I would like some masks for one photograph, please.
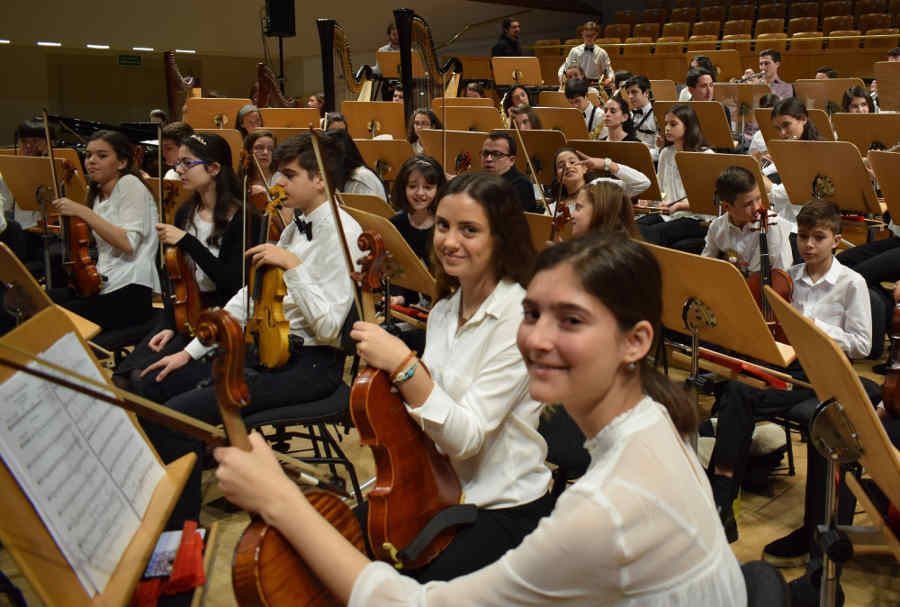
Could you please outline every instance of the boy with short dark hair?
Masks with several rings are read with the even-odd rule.
[[[188,123],[181,121],[177,121],[165,125],[161,130],[161,141],[164,163],[169,169],[164,172],[164,179],[175,180],[180,180],[180,176],[174,168],[175,163],[178,157],[178,149],[182,141],[194,133],[194,129]]]
[[[568,80],[565,84],[565,95],[571,106],[578,110],[583,114],[589,135],[594,129],[603,126],[604,114],[603,110],[593,105],[588,98],[588,85],[585,80],[578,79],[574,80]]]
[[[725,169],[716,180],[716,194],[725,212],[710,223],[702,255],[708,257],[725,258],[734,263],[745,274],[759,271],[761,263],[759,220],[762,213],[767,212],[763,207],[761,193],[753,173],[742,167],[733,166]],[[767,235],[768,255],[770,267],[786,270],[792,265],[792,254],[788,233],[782,222],[770,220]]]
[[[851,359],[867,356],[871,345],[871,315],[868,290],[864,279],[855,272],[841,265],[832,255],[840,239],[841,219],[839,208],[832,201],[816,200],[805,205],[798,215],[798,247],[805,262],[790,268],[789,273],[794,282],[792,305],[830,336]],[[810,389],[795,387],[789,391],[774,389],[761,390],[736,381],[730,381],[725,384],[717,401],[718,419],[716,442],[709,465],[709,471],[713,493],[729,542],[736,541],[738,534],[732,506],[745,471],[754,427],[757,420],[790,412],[791,417],[811,415],[813,410],[796,406],[805,401],[815,402],[815,393]],[[802,554],[808,553],[812,528],[822,520],[822,505],[807,504],[806,515],[808,535],[801,536]],[[797,379],[807,379],[796,361],[788,370]]]

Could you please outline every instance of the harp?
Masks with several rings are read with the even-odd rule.
[[[443,66],[439,65],[430,28],[423,18],[417,15],[411,9],[394,9],[394,14],[398,32],[401,58],[401,79],[404,92],[405,115],[409,116],[416,107],[430,107],[433,99],[442,96],[455,97],[462,71],[462,63],[455,57],[450,57]],[[414,78],[413,70],[412,53],[418,53],[421,57],[425,72],[422,78]]]
[[[326,113],[335,111],[343,100],[370,101],[372,97],[373,82],[372,77],[373,72],[370,66],[366,65],[361,66],[354,75],[353,70],[349,43],[341,26],[334,19],[317,19],[317,25],[320,42]],[[336,73],[335,62],[339,63],[341,74]],[[339,85],[338,80],[344,81]]]
[[[165,51],[163,55],[168,111],[169,121],[176,121],[181,120],[182,116],[182,109],[192,89],[199,84],[194,76],[182,76],[176,63],[174,51]]]
[[[257,84],[258,82],[256,105],[260,108],[270,107],[281,108],[289,108],[298,107],[297,99],[285,97],[278,84],[277,79],[273,71],[264,62],[259,62],[257,70]]]

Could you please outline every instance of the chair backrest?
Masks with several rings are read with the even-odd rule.
[[[798,32],[792,35],[791,40],[791,49],[803,49],[807,50],[814,49],[821,49],[823,44],[822,37],[823,36],[822,32],[814,31],[807,32]]]
[[[747,5],[740,5],[732,4],[728,10],[728,20],[740,20],[747,19],[752,20],[754,17],[754,7]]]
[[[609,45],[621,44],[622,39],[615,37],[603,37],[595,39],[595,45],[603,48],[611,56],[622,54],[621,53],[622,48],[617,46],[611,46]]]
[[[719,38],[717,35],[708,34],[710,35],[693,35],[689,37],[687,45],[687,52],[703,50],[716,50]]]
[[[613,38],[613,37],[618,38],[620,42],[631,35],[632,26],[628,23],[613,23],[605,26],[604,31],[604,37]]]
[[[698,21],[693,25],[692,36],[711,35],[718,37],[720,33],[722,25],[720,21]]]
[[[866,48],[871,48],[888,49],[896,47],[898,44],[898,37],[889,38],[867,38],[863,40],[863,46]],[[883,29],[873,29],[866,32],[866,35],[883,35],[896,34],[900,33],[900,29],[896,28],[885,28]]]
[[[778,3],[779,4],[774,3],[772,4],[761,4],[758,9],[757,18],[760,19],[764,19],[779,18],[783,20],[786,18],[787,14],[786,5]]]
[[[751,35],[742,33],[740,34],[727,34],[722,37],[721,50],[734,49],[741,53],[751,53],[751,43],[748,41],[751,40]],[[737,42],[739,41],[747,41],[745,42]]]
[[[662,36],[666,37],[679,36],[686,39],[690,32],[691,25],[689,22],[677,21],[671,21],[664,24],[662,30]]]
[[[821,15],[823,19],[832,16],[853,15],[853,8],[851,0],[830,0],[823,3]]]
[[[631,56],[638,55],[650,55],[653,47],[653,39],[650,37],[630,37],[625,40],[627,45],[633,44],[636,46],[627,46],[623,47],[623,55]]]
[[[827,36],[832,32],[838,30],[848,30],[853,29],[853,15],[843,15],[841,16],[831,16],[827,17],[823,20],[822,31],[825,36]]]
[[[756,21],[756,35],[758,36],[762,34],[775,33],[784,33],[785,29],[785,23],[784,19],[778,18],[769,18],[765,19],[760,19]]]
[[[652,10],[661,9],[666,10],[668,4],[668,0],[647,0],[646,5],[647,9],[654,9]]]
[[[783,53],[786,52],[788,35],[783,32],[771,32],[769,33],[757,34],[757,46],[759,49],[763,49],[767,48],[779,51]]]
[[[673,4],[673,8],[699,8],[700,4],[700,0],[675,0]]]
[[[723,21],[725,14],[725,10],[724,6],[713,6],[705,5],[700,11],[700,19],[703,21]]]
[[[812,32],[818,30],[818,17],[792,17],[788,23],[788,34],[792,36],[798,32]]]
[[[647,22],[635,25],[633,31],[633,37],[649,37],[655,41],[660,35],[661,27],[661,23],[655,22],[645,23]]]
[[[560,56],[562,50],[559,39],[542,39],[535,42],[535,56],[539,57],[544,56]]]
[[[668,14],[668,10],[665,8],[659,7],[661,8],[646,8],[641,14],[641,21],[644,23],[653,23],[651,22],[663,23],[667,20]]]
[[[891,27],[891,16],[886,13],[867,13],[859,15],[858,29],[865,33],[873,29],[885,29]]]
[[[800,2],[791,4],[789,14],[791,18],[806,17],[814,17],[818,18],[819,12],[819,6],[817,2]]]
[[[685,38],[684,36],[664,36],[657,39],[657,44],[655,48],[655,55],[679,55],[684,53],[684,44],[662,44],[665,43],[684,42]]]
[[[854,11],[856,15],[861,15],[869,13],[888,13],[888,4],[887,0],[857,0],[854,7]]]
[[[617,10],[615,13],[615,22],[621,24],[625,23],[633,25],[640,22],[640,15],[639,11],[631,10]]]
[[[839,39],[832,39],[828,41],[828,47],[831,49],[843,49],[860,48],[861,39],[853,38]],[[829,35],[836,36],[858,36],[861,32],[858,30],[832,30]]]
[[[730,20],[725,22],[723,29],[723,40],[726,35],[742,34],[750,35],[752,31],[752,21],[748,20]]]
[[[680,8],[674,8],[671,13],[671,22],[686,22],[691,23],[697,20],[698,12],[697,7],[684,7]]]

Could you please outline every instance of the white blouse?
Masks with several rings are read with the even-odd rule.
[[[346,181],[343,192],[354,194],[366,194],[376,196],[386,201],[385,189],[381,181],[376,174],[365,166],[361,166],[356,168]]]
[[[697,607],[746,607],[747,599],[743,576],[720,525],[705,472],[691,449],[683,443],[663,406],[647,397],[619,416],[585,444],[593,459],[587,473],[561,495],[552,514],[516,548],[507,552],[499,561],[474,573],[446,582],[431,582],[422,586],[381,561],[367,565],[354,585],[348,606],[438,606],[477,605],[481,607],[520,605],[540,605],[658,607],[678,605]]]
[[[94,230],[93,234],[97,245],[98,254],[97,271],[105,279],[101,287],[101,294],[109,293],[132,284],[150,287],[156,292],[161,291],[155,260],[158,249],[158,238],[154,228],[157,221],[157,208],[150,190],[134,175],[125,175],[118,179],[109,198],[94,201],[93,211],[102,218],[124,230],[134,252],[130,256],[106,241]]]
[[[215,222],[203,220],[198,213],[194,213],[192,224],[188,227],[187,232],[196,237],[210,252],[214,257],[218,257],[221,247],[207,242],[213,231]],[[216,284],[203,270],[199,265],[192,260],[194,276],[200,291],[206,293],[214,292],[216,289]]]
[[[687,194],[682,181],[675,157],[677,151],[674,145],[664,146],[659,151],[659,158],[657,170],[660,190],[666,194],[665,203],[671,205],[686,198]],[[711,221],[714,216],[695,213],[689,210],[682,210],[671,214],[663,214],[662,218],[666,221],[683,217],[695,218],[704,221]],[[706,149],[703,153],[714,153],[713,149]]]
[[[406,407],[409,413],[443,452],[448,455],[462,485],[466,502],[488,509],[507,508],[525,504],[540,498],[547,492],[551,476],[544,462],[547,450],[545,441],[537,430],[542,405],[530,398],[526,367],[516,344],[516,335],[523,316],[522,304],[524,289],[515,282],[501,281],[466,323],[457,329],[461,292],[436,303],[429,315],[423,361],[432,374],[434,388],[424,404],[418,408]]]

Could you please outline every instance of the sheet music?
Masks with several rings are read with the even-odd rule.
[[[153,491],[165,472],[124,410],[19,371],[0,386],[0,454],[90,596],[102,592],[142,519]],[[95,380],[105,381],[74,333],[69,332],[38,356]],[[33,362],[29,366],[41,368],[40,363]]]

